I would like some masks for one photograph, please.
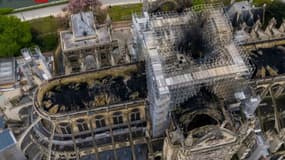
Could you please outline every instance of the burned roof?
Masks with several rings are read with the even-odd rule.
[[[260,49],[256,51],[251,52],[251,59],[254,64],[255,64],[256,70],[253,76],[253,78],[261,78],[279,76],[277,75],[284,74],[285,72],[285,61],[284,63],[285,57],[285,47],[280,46],[278,47],[268,48]]]
[[[129,65],[104,69],[97,71],[93,71],[67,76],[62,77],[51,80],[47,83],[42,85],[38,90],[36,96],[36,105],[39,109],[52,114],[81,111],[98,107],[106,106],[115,104],[119,104],[132,101],[144,99],[146,96],[146,79],[143,65],[137,65],[133,64]]]
[[[172,116],[173,118],[176,122],[182,129],[186,133],[196,128],[198,128],[207,125],[215,125],[222,122],[224,119],[218,97],[212,93],[211,93],[204,88],[202,88],[199,93],[195,96],[190,98],[186,101],[183,103],[172,112]]]

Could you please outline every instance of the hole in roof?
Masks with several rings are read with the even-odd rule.
[[[87,31],[83,31],[83,36],[87,36]]]

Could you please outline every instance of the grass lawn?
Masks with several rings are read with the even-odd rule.
[[[0,8],[0,15],[5,15],[11,13],[13,10],[13,8]]]
[[[267,5],[272,3],[272,1],[270,0],[253,0],[253,4],[255,4],[257,6],[263,6],[264,4],[268,4]]]
[[[32,32],[32,43],[38,45],[40,45],[39,46],[43,52],[48,51],[54,50],[56,47],[58,43],[58,35],[57,33],[58,29],[62,28],[63,23],[59,21],[62,21],[58,18],[52,17],[44,17],[46,18],[35,19],[27,22],[29,22],[30,23]]]
[[[116,21],[131,20],[131,17],[132,13],[138,13],[142,12],[142,5],[141,3],[139,4],[132,4],[120,6],[110,6],[112,7],[108,8],[108,12],[112,20],[112,21]]]
[[[205,1],[203,0],[193,0],[192,2],[194,6],[196,5],[205,4]]]
[[[39,33],[40,34],[45,34],[50,33],[57,32],[57,29],[61,27],[60,26],[59,19],[55,18],[50,16],[50,17],[41,18],[39,19],[35,19],[27,22],[31,23],[30,24],[32,29],[33,30]]]

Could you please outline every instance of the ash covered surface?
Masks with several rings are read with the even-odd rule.
[[[274,110],[274,106],[273,102],[272,97],[268,96],[269,97],[264,98],[264,100],[263,100],[258,108],[257,112],[256,112],[259,117],[262,118],[262,122],[263,128],[265,131],[272,130],[274,130],[275,125]],[[283,96],[275,97],[274,98],[276,102],[276,107],[278,112],[282,114],[283,113],[285,109],[284,105],[285,99],[285,95],[281,95]],[[280,116],[280,122],[283,123],[285,122],[284,120],[284,116]]]
[[[204,88],[202,88],[199,93],[182,104],[177,109],[172,112],[173,117],[177,120],[177,122],[182,130],[186,133],[194,129],[209,125],[217,125],[223,118],[220,107],[218,102],[218,98],[213,94],[208,91]]]
[[[88,82],[75,83],[75,82],[70,83],[62,85],[55,85],[52,89],[45,93],[43,100],[44,110],[52,114],[60,113],[64,112],[84,110],[85,109],[108,105],[121,103],[135,100],[144,99],[146,96],[146,79],[144,71],[141,73],[133,72],[124,76],[120,75],[118,76],[108,75],[101,78],[92,79],[92,83]]]
[[[279,76],[277,75],[284,74],[285,72],[285,48],[283,47],[273,47],[275,48],[270,48],[260,49],[257,51],[253,51],[251,55],[251,59],[254,64],[256,67],[255,74],[254,72],[253,78],[261,78]]]
[[[211,56],[212,55],[207,55],[211,52],[212,48],[209,48],[208,43],[208,39],[205,38],[205,34],[209,34],[205,32],[207,23],[207,19],[205,15],[199,14],[199,19],[193,22],[189,22],[188,26],[192,26],[190,27],[181,28],[181,33],[183,33],[177,40],[174,45],[175,46],[176,46],[178,51],[183,54],[191,57],[191,59],[196,61],[196,63],[202,63],[203,59],[207,58],[207,56]]]

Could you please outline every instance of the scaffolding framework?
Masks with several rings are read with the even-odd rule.
[[[168,113],[174,106],[178,106],[185,101],[198,93],[201,87],[205,87],[210,91],[228,100],[233,94],[228,94],[242,88],[241,79],[247,80],[251,76],[253,69],[247,60],[247,56],[239,47],[239,42],[233,40],[233,30],[228,18],[224,13],[221,4],[216,5],[204,5],[196,6],[190,9],[185,9],[182,13],[172,12],[167,12],[151,14],[145,12],[142,18],[134,15],[133,19],[134,23],[134,30],[138,43],[142,45],[142,53],[145,58],[148,82],[148,87],[150,106],[153,128],[153,137],[161,136],[168,125]],[[188,54],[182,51],[177,47],[177,43],[192,28],[198,27],[201,32],[203,47],[206,49],[204,58],[195,59]],[[187,37],[181,41],[187,41]]]

